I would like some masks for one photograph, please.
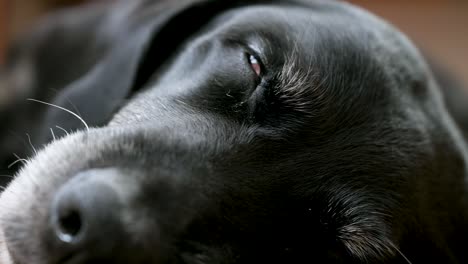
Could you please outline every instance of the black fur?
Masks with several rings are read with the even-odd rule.
[[[415,47],[401,34],[388,24],[360,9],[339,1],[175,1],[157,2],[141,0],[94,5],[62,12],[46,20],[37,30],[18,42],[12,51],[1,81],[21,92],[2,106],[2,159],[6,166],[16,160],[10,154],[33,155],[0,197],[0,261],[17,264],[98,263],[407,263],[462,263],[467,261],[467,145],[454,119],[463,127],[463,107],[451,106],[449,115],[437,81]],[[85,237],[68,242],[56,235],[56,214],[63,206],[79,203]],[[79,113],[92,129],[85,130],[81,121],[64,111],[24,99],[28,97],[54,103]],[[32,145],[38,147],[49,144],[37,154],[15,140],[9,131],[30,136]],[[262,75],[257,77],[249,64],[248,55],[255,55],[262,62]],[[14,71],[22,72],[31,78],[25,87],[15,87]],[[450,104],[452,97],[454,86],[444,88]],[[86,222],[85,210],[92,210],[92,221]],[[74,133],[67,136],[61,128]]]

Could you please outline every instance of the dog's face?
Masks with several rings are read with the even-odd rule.
[[[173,35],[179,42],[169,54],[159,54],[168,47],[158,36],[143,41],[151,48],[139,59],[137,72],[130,78],[125,66],[101,65],[81,81],[95,90],[84,101],[99,99],[94,114],[113,112],[107,125],[77,132],[54,141],[27,163],[1,197],[0,229],[4,234],[3,259],[16,264],[109,263],[402,263],[432,259],[451,261],[459,257],[453,244],[462,221],[464,164],[459,136],[444,109],[435,83],[421,58],[408,40],[382,21],[345,3],[326,1],[313,1],[309,3],[263,3],[218,9],[186,36]],[[132,85],[124,106],[108,111],[106,99],[93,80],[103,78],[114,87],[119,87],[121,76]],[[133,63],[133,52],[110,55],[122,56],[127,65]],[[103,76],[107,68],[118,67],[113,76]],[[138,10],[151,9],[150,3],[142,3]],[[46,122],[44,132],[59,119]],[[138,23],[127,21],[139,30]],[[151,62],[163,56],[163,62]]]

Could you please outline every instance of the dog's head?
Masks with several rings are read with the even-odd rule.
[[[409,41],[388,24],[363,11],[343,2],[318,1],[203,1],[153,4],[149,1],[129,1],[100,9],[93,16],[86,8],[78,13],[79,23],[70,23],[77,31],[66,31],[74,40],[50,52],[68,56],[66,76],[56,76],[65,64],[38,68],[45,87],[54,75],[60,85],[70,82],[53,101],[59,106],[73,105],[91,128],[85,129],[81,121],[66,112],[52,109],[46,113],[38,134],[41,138],[56,139],[27,162],[0,198],[3,257],[16,264],[109,263],[403,263],[409,260],[453,260],[460,257],[456,244],[463,221],[465,160],[460,137],[441,101],[437,86],[421,57]],[[82,129],[60,139],[56,126],[69,130]]]

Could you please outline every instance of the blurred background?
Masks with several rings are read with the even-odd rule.
[[[436,61],[461,80],[468,86],[468,66],[465,65],[468,59],[468,0],[351,0],[349,1],[370,10],[390,21],[408,35],[413,41]],[[9,41],[19,34],[26,31],[37,22],[38,18],[54,9],[86,2],[86,0],[0,0],[0,64],[4,57],[4,52]]]

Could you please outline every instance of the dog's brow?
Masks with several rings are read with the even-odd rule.
[[[308,94],[313,90],[318,76],[312,71],[312,64],[308,64],[302,65],[302,63],[299,55],[299,51],[296,47],[285,56],[284,62],[277,76],[277,85],[275,91],[276,96],[286,103],[290,105],[299,111],[307,113],[309,112],[309,107],[311,102]]]
[[[309,75],[308,69],[301,69],[298,63],[297,51],[293,50],[290,56],[287,57],[279,75],[279,79],[281,87],[282,92],[291,93],[296,93],[305,87],[308,79]]]

